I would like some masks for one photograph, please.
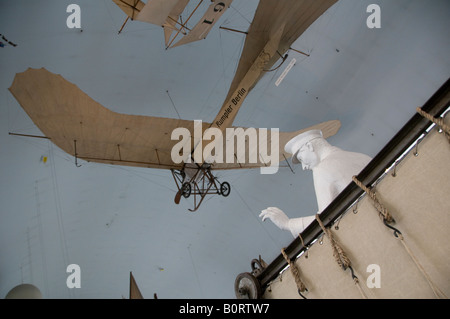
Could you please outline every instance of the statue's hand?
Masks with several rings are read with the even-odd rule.
[[[268,207],[267,209],[263,210],[259,216],[263,219],[261,220],[264,221],[268,218],[278,227],[281,229],[286,230],[288,229],[288,225],[289,219],[288,217],[283,211],[276,207]]]

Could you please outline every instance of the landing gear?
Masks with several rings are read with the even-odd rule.
[[[192,189],[190,183],[185,182],[185,184],[184,182],[181,189],[181,193],[183,197],[188,198],[191,194]]]
[[[227,197],[230,193],[231,187],[230,189],[230,184],[228,182],[224,182],[220,184],[220,194],[225,197]]]

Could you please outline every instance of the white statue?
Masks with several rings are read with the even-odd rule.
[[[369,156],[359,153],[345,151],[328,143],[323,136],[321,130],[311,130],[298,135],[290,140],[285,146],[285,151],[292,154],[292,163],[295,164],[301,163],[303,170],[312,170],[316,197],[318,206],[318,213],[322,212],[332,201],[352,180],[352,176],[356,175],[372,160]],[[281,229],[290,231],[295,238],[315,219],[315,215],[304,217],[290,219],[283,211],[276,207],[269,207],[261,212],[260,216],[263,221],[268,218],[277,226]]]

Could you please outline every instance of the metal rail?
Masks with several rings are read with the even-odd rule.
[[[426,130],[433,123],[416,113],[400,130],[359,174],[357,177],[364,185],[371,185],[384,174],[386,168],[392,166],[395,162]],[[340,217],[364,193],[354,182],[351,182],[329,205],[320,215],[320,219],[326,227],[330,225]],[[294,259],[305,250],[305,246],[308,246],[321,235],[322,230],[317,221],[315,219],[301,234],[303,244],[298,236],[289,246],[285,248],[285,252],[290,259]],[[435,117],[440,117],[450,105],[450,79],[448,79],[434,95],[422,106],[422,110]],[[288,265],[281,253],[256,277],[264,291],[268,284],[277,277],[282,270],[288,266]]]

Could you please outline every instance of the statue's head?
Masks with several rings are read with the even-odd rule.
[[[303,170],[311,170],[318,164],[320,160],[312,141],[316,139],[323,139],[323,133],[319,130],[311,130],[300,134],[291,139],[285,146],[285,151],[292,154],[292,163],[297,164],[301,163]]]

